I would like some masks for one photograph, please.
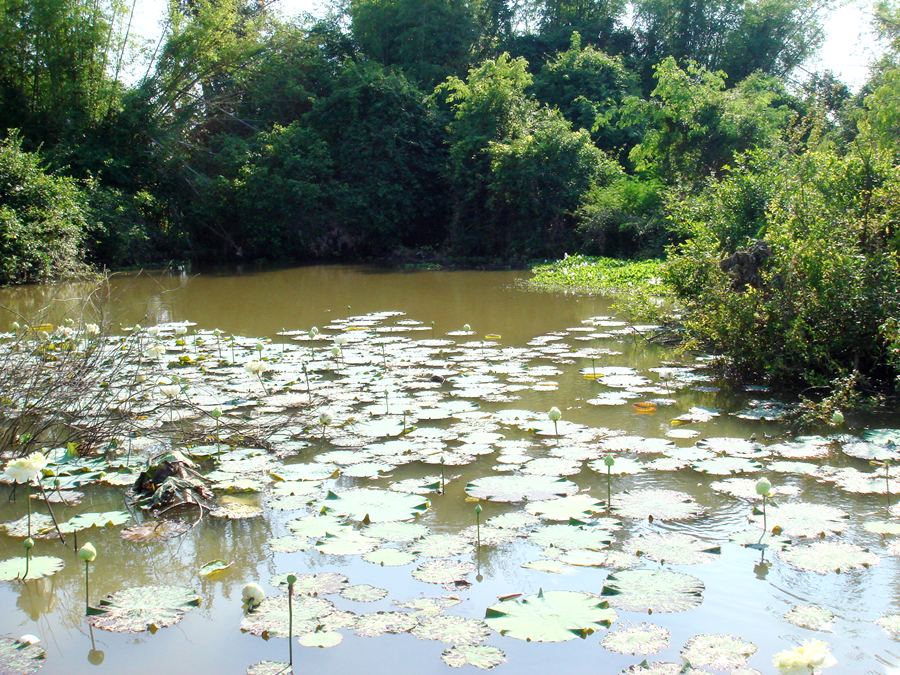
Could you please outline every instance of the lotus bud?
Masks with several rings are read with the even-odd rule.
[[[211,416],[215,419],[219,419],[223,414],[221,409],[217,407],[210,412]]]
[[[185,335],[187,332],[187,327],[183,325],[176,326],[175,333],[175,334],[180,335]]]
[[[471,327],[468,323],[463,326],[463,330],[466,332],[471,332]]]
[[[831,424],[835,426],[839,426],[843,424],[845,419],[843,413],[839,410],[835,410],[831,417]]]
[[[256,607],[262,603],[266,596],[262,587],[255,583],[247,583],[242,590],[242,601],[250,608]]]
[[[560,420],[562,416],[561,412],[558,407],[553,406],[548,412],[548,417],[551,421],[556,422]]]
[[[35,544],[34,540],[30,537],[29,537],[24,540],[23,544],[25,549],[29,550],[33,548]]]
[[[763,477],[756,484],[755,489],[757,494],[761,496],[768,497],[771,491],[772,487],[770,482],[767,478]]]
[[[615,461],[615,460],[612,454],[607,454],[604,458],[604,465],[609,468],[613,466]]]
[[[85,331],[88,335],[92,336],[96,336],[100,334],[100,329],[98,325],[94,323],[89,323],[85,325]]]
[[[319,422],[324,426],[329,426],[333,420],[332,416],[329,412],[325,411],[320,414],[319,418]]]
[[[336,358],[340,356],[341,352],[341,350],[339,346],[336,345],[332,347],[331,352],[332,356]]]
[[[479,503],[480,504],[476,504],[475,509],[474,508],[475,513],[480,515],[481,514],[483,510],[481,504]]]
[[[160,391],[165,397],[169,399],[173,399],[177,397],[181,391],[180,386],[173,384],[166,385],[160,386]]]
[[[86,543],[79,549],[78,554],[79,558],[83,561],[87,563],[93,562],[97,556],[97,552],[94,546],[90,543]]]
[[[287,575],[286,580],[289,586],[293,586],[296,582],[297,580],[297,576],[292,573]]]
[[[319,334],[319,329],[314,326],[308,331],[308,335],[310,339],[315,339]]]

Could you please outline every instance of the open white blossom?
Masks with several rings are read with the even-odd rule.
[[[828,644],[822,640],[813,639],[805,641],[795,648],[776,653],[773,658],[773,664],[781,675],[808,675],[816,673],[837,663],[836,659],[831,655]]]
[[[254,360],[246,363],[244,367],[247,372],[256,376],[259,376],[269,370],[269,365],[262,361]]]
[[[41,452],[34,452],[26,457],[14,459],[9,462],[6,467],[5,473],[8,478],[17,483],[29,483],[41,477],[43,471],[47,464],[47,459]]]

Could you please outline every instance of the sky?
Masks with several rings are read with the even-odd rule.
[[[867,80],[868,64],[880,54],[880,48],[871,27],[874,2],[870,0],[850,0],[831,12],[824,24],[826,39],[818,54],[807,63],[805,69],[812,71],[831,70],[852,89],[857,90]],[[163,0],[137,0],[132,30],[141,37],[151,41],[158,39],[167,2]],[[325,3],[321,0],[276,0],[274,7],[288,17],[303,12],[322,13]],[[131,74],[137,77],[144,74],[142,70]]]

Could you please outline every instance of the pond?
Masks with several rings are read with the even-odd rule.
[[[778,418],[792,403],[761,387],[730,388],[712,378],[705,355],[684,355],[646,340],[649,327],[630,325],[605,298],[533,293],[522,288],[523,272],[389,272],[356,267],[320,266],[239,274],[121,275],[92,300],[95,313],[114,327],[159,326],[142,344],[162,344],[159,356],[139,358],[148,380],[140,392],[141,430],[101,472],[86,466],[65,480],[83,494],[80,503],[53,504],[61,522],[81,513],[116,512],[114,523],[78,532],[99,551],[90,568],[90,602],[133,587],[184,587],[199,606],[149,591],[171,620],[134,612],[85,619],[84,569],[71,544],[63,548],[44,519],[32,555],[59,557],[63,568],[41,579],[0,581],[0,636],[37,635],[46,654],[41,673],[243,673],[256,662],[288,660],[283,628],[284,576],[296,573],[293,658],[295,673],[449,673],[470,659],[505,673],[676,673],[688,658],[698,673],[771,673],[773,655],[811,639],[825,640],[837,662],[827,673],[900,673],[900,527],[892,477],[866,459],[897,457],[896,413],[795,438]],[[153,515],[125,503],[124,489],[148,454],[169,440],[193,460],[228,508],[169,538],[140,536],[135,523]],[[15,312],[32,317],[42,310],[56,323],[82,304],[90,286],[75,284],[0,290],[0,330],[7,330]],[[251,448],[216,448],[211,410],[260,429],[277,427],[272,454]],[[1,522],[25,517],[26,501],[2,484]],[[257,612],[244,613],[241,590],[249,582],[259,583],[269,598]],[[0,532],[0,561],[23,555],[22,533]],[[775,486],[766,504],[766,537],[755,484],[764,475]],[[162,625],[153,631],[119,632],[129,618]],[[192,526],[200,513],[190,507],[162,515]],[[175,375],[180,392],[168,401],[158,385]],[[224,571],[201,577],[202,566],[217,559],[232,564]],[[187,448],[179,439],[199,427],[206,441]],[[35,514],[46,514],[45,502],[33,499]],[[561,410],[557,424],[547,417],[552,407]],[[639,668],[642,661],[679,664]]]

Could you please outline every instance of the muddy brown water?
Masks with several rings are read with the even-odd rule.
[[[360,613],[394,609],[393,601],[456,594],[462,601],[447,613],[479,618],[500,595],[555,590],[599,592],[609,570],[572,566],[566,574],[550,574],[520,567],[542,555],[527,539],[462,557],[478,564],[481,580],[453,593],[410,577],[414,565],[381,568],[354,556],[326,556],[317,552],[273,553],[266,542],[286,533],[285,523],[298,513],[267,510],[262,518],[222,522],[206,520],[181,538],[135,545],[119,538],[119,527],[87,534],[100,553],[92,568],[92,599],[132,585],[175,584],[196,588],[204,602],[176,625],[154,633],[120,634],[89,629],[84,619],[83,569],[73,554],[51,540],[39,541],[35,554],[64,557],[67,566],[55,576],[35,582],[0,582],[0,635],[37,634],[47,652],[44,673],[243,673],[253,662],[287,659],[286,639],[264,639],[240,632],[242,586],[256,580],[270,593],[269,577],[289,571],[339,571],[354,584],[370,584],[390,591],[386,599],[364,604],[329,596],[338,607]],[[774,483],[798,486],[802,500],[839,507],[850,515],[850,525],[841,539],[866,546],[879,555],[880,563],[866,570],[821,575],[797,570],[767,551],[761,564],[760,552],[728,543],[728,535],[747,527],[748,503],[709,489],[717,477],[686,470],[616,477],[614,492],[650,486],[686,491],[709,510],[705,518],[679,523],[627,523],[622,536],[651,530],[687,532],[722,546],[721,556],[713,564],[676,566],[645,561],[641,567],[671,569],[697,576],[706,585],[702,605],[687,612],[647,614],[619,611],[620,627],[648,621],[671,631],[670,645],[648,661],[678,661],[684,643],[696,634],[727,633],[757,645],[747,667],[771,674],[771,655],[809,638],[825,639],[839,663],[826,673],[900,673],[900,644],[873,622],[879,617],[900,612],[900,561],[886,551],[890,540],[863,530],[863,521],[886,518],[885,495],[857,495],[800,475],[771,475]],[[343,266],[318,266],[240,274],[120,275],[113,278],[107,291],[93,298],[98,314],[115,324],[153,324],[190,319],[200,329],[219,328],[230,334],[274,338],[281,329],[305,329],[347,316],[394,309],[433,327],[436,337],[469,323],[477,334],[500,334],[504,345],[523,346],[534,337],[579,326],[588,318],[613,314],[607,298],[523,291],[524,272],[395,272]],[[543,411],[559,405],[566,420],[648,437],[664,437],[673,417],[697,406],[735,412],[753,398],[774,395],[703,387],[679,389],[675,404],[650,415],[637,414],[631,405],[593,406],[585,402],[597,394],[598,384],[578,375],[585,360],[560,365],[556,391],[523,391],[515,402],[482,406],[490,411],[511,408]],[[371,673],[388,675],[454,672],[439,658],[448,645],[403,634],[365,639],[343,629],[343,643],[331,649],[294,648],[295,673]],[[503,650],[508,658],[495,672],[614,674],[646,658],[612,653],[600,645],[604,630],[584,638],[557,644],[528,643],[494,633],[486,642]],[[474,523],[472,509],[463,492],[467,480],[492,474],[493,455],[479,456],[473,464],[455,470],[460,476],[419,520],[437,532],[455,532]],[[56,321],[79,306],[92,287],[72,284],[0,289],[0,308],[29,317],[44,309]],[[602,365],[630,366],[642,374],[666,361],[692,365],[693,359],[625,335],[614,342],[621,354],[602,358]],[[778,424],[723,415],[696,427],[704,436],[757,437],[784,433]],[[832,632],[809,631],[786,622],[782,616],[796,604],[818,604],[837,615]],[[123,509],[119,490],[88,489],[83,504],[71,512]],[[336,488],[369,483],[382,487],[392,481],[433,472],[434,467],[407,465],[376,481],[337,478]],[[605,496],[605,479],[585,467],[572,479],[597,498]],[[219,558],[235,562],[228,573],[201,580],[196,571],[206,562]],[[0,488],[0,522],[23,515],[23,501],[8,502],[8,488]],[[21,540],[0,535],[0,559],[21,555]],[[515,505],[484,503],[484,518],[517,509]],[[865,463],[843,457],[830,463],[867,470]],[[12,314],[0,318],[0,329],[6,328]],[[689,447],[694,440],[676,440],[677,445]]]

